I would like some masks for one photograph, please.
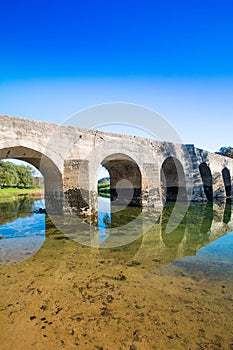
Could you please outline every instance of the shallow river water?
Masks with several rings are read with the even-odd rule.
[[[82,244],[57,228],[47,215],[33,212],[44,205],[43,201],[28,197],[20,200],[0,202],[0,272],[1,284],[0,299],[1,325],[0,329],[1,349],[5,350],[34,349],[46,349],[117,350],[182,349],[186,350],[211,349],[233,350],[233,221],[232,207],[230,203],[191,204],[185,214],[171,203],[167,203],[160,215],[154,219],[154,224],[148,226],[145,216],[140,216],[141,212],[139,208],[129,208],[109,214],[109,201],[103,199],[99,205],[98,228],[92,236],[92,244]],[[124,225],[131,233],[122,246],[115,242],[120,242],[124,233]],[[137,219],[141,234],[135,234],[135,227],[126,224]],[[176,224],[171,226],[171,215],[174,215]]]

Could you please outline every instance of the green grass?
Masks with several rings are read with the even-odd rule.
[[[35,192],[33,191],[44,190],[40,187],[31,187],[29,188],[0,188],[0,198],[9,198],[13,197],[18,196],[29,194]]]

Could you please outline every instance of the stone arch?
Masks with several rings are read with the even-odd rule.
[[[6,147],[0,148],[0,159],[18,159],[29,163],[36,167],[40,171],[44,178],[46,208],[48,212],[53,213],[60,213],[62,210],[63,201],[62,200],[63,196],[62,181],[62,176],[61,172],[58,167],[51,158],[44,154],[40,151],[35,148],[30,148],[25,146],[19,145],[13,145],[8,147],[4,146]],[[11,143],[9,140],[9,144]]]
[[[161,169],[160,176],[162,188],[163,198],[167,201],[186,200],[187,198],[186,184],[184,170],[182,165],[180,161],[175,157],[169,156],[171,157],[166,158],[163,163]]]
[[[212,201],[213,199],[213,183],[212,174],[210,169],[205,162],[204,162],[199,165],[199,169],[201,176],[203,184],[204,190],[207,200]]]
[[[232,190],[231,179],[230,172],[228,168],[227,167],[223,167],[225,168],[222,170],[222,174],[225,190],[227,198],[228,197],[232,196],[231,195]]]
[[[104,159],[101,163],[108,171],[110,175],[110,193],[111,201],[115,204],[130,206],[142,207],[142,175],[139,166],[135,160],[129,156],[125,154],[121,153],[115,153],[104,158]]]

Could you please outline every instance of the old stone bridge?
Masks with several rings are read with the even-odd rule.
[[[29,162],[41,171],[45,182],[46,207],[53,211],[61,211],[68,206],[76,208],[77,212],[95,213],[97,206],[97,179],[98,170],[101,164],[110,172],[111,198],[116,204],[132,205],[151,208],[161,206],[164,200],[191,201],[210,201],[214,198],[229,197],[233,195],[232,183],[233,169],[233,159],[199,149],[192,145],[176,144],[137,137],[103,132],[24,119],[16,117],[0,116],[0,159],[14,158]]]

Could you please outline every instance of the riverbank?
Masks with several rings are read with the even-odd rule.
[[[32,188],[8,188],[0,189],[0,202],[3,198],[5,200],[7,199],[11,199],[15,197],[23,196],[28,195],[32,196],[39,197],[43,196],[44,190],[43,188],[39,187],[34,187]]]

